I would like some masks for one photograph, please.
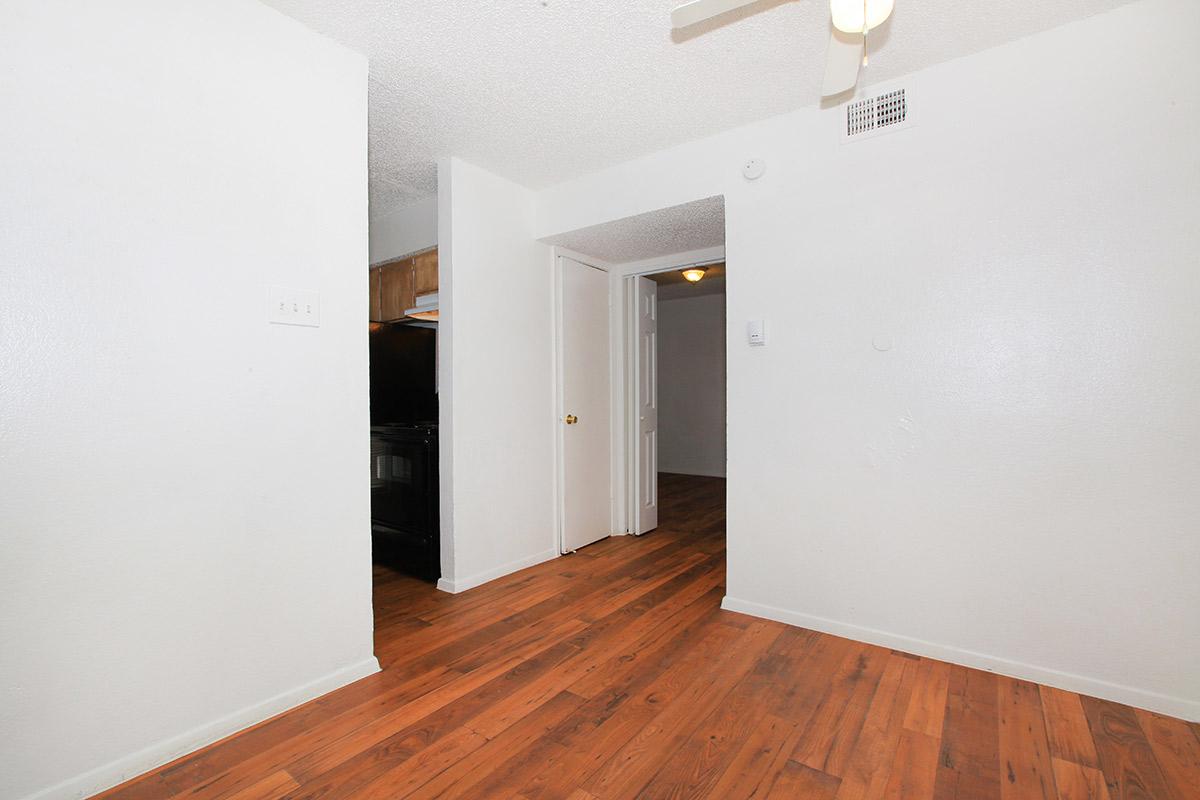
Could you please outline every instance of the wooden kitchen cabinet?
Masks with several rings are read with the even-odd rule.
[[[438,254],[436,249],[383,264],[371,270],[371,300],[370,313],[372,322],[390,322],[404,319],[406,310],[416,305],[416,296],[438,291]]]
[[[382,299],[381,295],[382,273],[381,268],[371,268],[369,274],[370,299],[369,308],[369,320],[372,322],[379,322],[383,320],[382,313]]]
[[[415,302],[413,275],[413,258],[407,258],[385,264],[380,267],[381,275],[381,316],[383,321],[392,321],[402,319],[406,309],[411,308]]]
[[[438,250],[435,249],[418,254],[413,258],[414,264],[414,294],[418,296],[438,291]]]

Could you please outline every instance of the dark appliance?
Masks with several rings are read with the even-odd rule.
[[[438,440],[436,423],[371,426],[371,485],[373,556],[375,562],[393,567],[427,580],[437,580],[440,576],[439,502],[438,481]]]
[[[376,324],[370,326],[369,350],[370,364],[370,417],[372,426],[432,420],[438,419],[438,407],[436,383],[436,368],[437,356],[436,329],[408,324],[392,323]]]
[[[437,356],[436,329],[405,324],[371,324],[370,333],[371,499],[374,560],[430,581],[440,578],[438,458],[436,370]]]

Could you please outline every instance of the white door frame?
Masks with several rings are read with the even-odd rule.
[[[563,259],[567,258],[609,274],[610,288],[609,302],[610,310],[610,353],[609,378],[611,387],[614,376],[614,356],[611,351],[612,333],[612,303],[611,286],[614,279],[611,265],[561,247],[553,247],[551,255],[553,264],[553,341],[554,403],[555,413],[551,423],[554,429],[555,455],[555,508],[556,542],[559,553],[567,553],[565,535],[565,461],[564,457],[565,433],[564,417],[567,412],[564,406],[565,374],[563,344]],[[615,454],[610,445],[610,499],[615,496],[614,468]],[[610,400],[610,431],[616,423],[616,416]],[[610,520],[610,533],[620,532],[612,525]]]
[[[698,266],[726,262],[725,247],[716,247],[622,265],[613,270],[614,318],[612,326],[614,338],[610,351],[617,362],[613,369],[614,450],[614,464],[618,473],[614,476],[614,487],[621,487],[614,494],[614,520],[617,524],[615,531],[628,534],[638,529],[637,484],[638,401],[636,361],[634,355],[636,344],[636,278]]]
[[[555,415],[550,419],[555,445],[555,543],[560,553],[564,552],[565,534],[564,497],[565,483],[563,407],[564,375],[562,344],[562,256],[608,272],[610,287],[610,380],[612,395],[610,404],[612,517],[611,530],[613,535],[628,534],[637,528],[636,486],[632,483],[637,473],[631,460],[636,458],[636,377],[630,347],[634,346],[636,335],[634,309],[629,303],[631,278],[717,263],[726,262],[725,248],[721,246],[617,265],[587,256],[563,247],[551,247],[553,286],[553,386]]]

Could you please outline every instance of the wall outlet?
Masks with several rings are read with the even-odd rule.
[[[268,291],[268,323],[314,327],[320,327],[320,302],[319,293],[315,291],[290,289],[285,287],[271,286]]]

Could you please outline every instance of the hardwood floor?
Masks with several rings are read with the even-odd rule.
[[[378,568],[375,575],[376,645],[383,671],[195,753],[102,795],[115,800],[158,798],[261,800],[268,798],[429,798],[606,800],[616,798],[798,798],[809,799],[922,798],[1086,800],[1192,800],[1200,796],[1200,726],[1055,689],[719,610],[724,580],[723,480],[663,475],[661,529],[641,538],[617,537],[459,595],[441,594],[428,585]]]

